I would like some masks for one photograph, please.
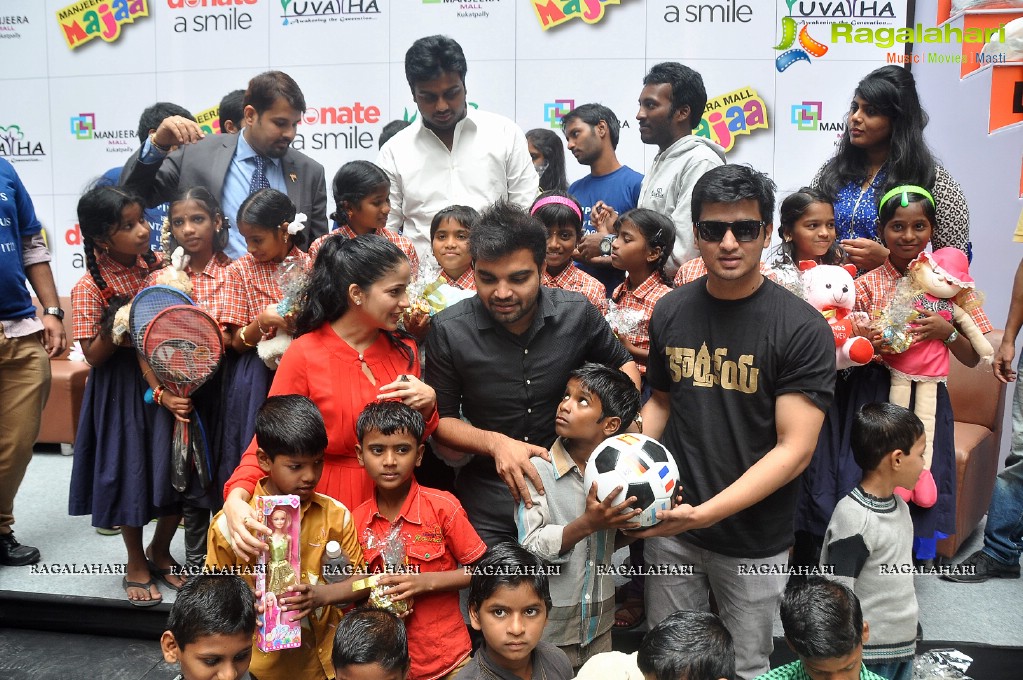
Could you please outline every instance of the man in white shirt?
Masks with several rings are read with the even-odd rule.
[[[495,114],[467,108],[465,78],[467,66],[461,45],[447,37],[438,35],[418,39],[406,53],[405,64],[406,76],[419,111],[418,120],[397,134],[382,147],[377,163],[391,180],[390,211],[387,226],[411,239],[421,260],[432,258],[429,227],[435,213],[452,204],[468,205],[480,210],[499,199],[504,199],[527,210],[538,193],[538,177],[529,155],[524,133],[513,121]]]

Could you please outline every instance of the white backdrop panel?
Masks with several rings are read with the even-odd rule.
[[[9,81],[3,84],[9,93],[16,93],[16,96],[5,97],[0,105],[0,153],[12,164],[26,186],[32,191],[51,193],[53,189],[53,170],[54,148],[47,112],[49,108],[49,91],[47,79],[29,79]]]
[[[158,71],[205,71],[241,62],[259,72],[269,67],[269,24],[268,9],[272,4],[267,0],[258,1],[248,0],[248,4],[231,4],[227,6],[206,6],[194,0],[150,0],[152,21],[155,26],[156,67]],[[239,60],[239,55],[245,55],[244,60]]]

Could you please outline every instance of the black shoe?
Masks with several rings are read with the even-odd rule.
[[[992,578],[1020,579],[1021,572],[1019,564],[1009,566],[999,562],[982,551],[977,551],[958,565],[954,566],[952,573],[942,574],[945,580],[960,583],[977,583],[984,582]]]
[[[0,564],[7,566],[24,566],[37,563],[40,559],[40,553],[38,549],[34,547],[21,545],[15,538],[13,532],[6,534],[0,534]]]

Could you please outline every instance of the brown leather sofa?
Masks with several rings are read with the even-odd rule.
[[[55,443],[70,446],[74,441],[77,430],[86,381],[90,368],[85,362],[67,360],[69,349],[66,349],[60,356],[50,360],[51,373],[52,377],[49,397],[42,414],[40,430],[36,442],[41,443]],[[73,344],[71,329],[71,301],[69,297],[60,297],[60,306],[65,312],[64,324],[68,348]],[[38,314],[42,315],[42,309],[37,300],[33,299]]]
[[[970,369],[952,358],[947,384],[954,417],[957,482],[956,534],[938,543],[938,555],[947,558],[953,558],[961,545],[967,540],[986,513],[991,499],[996,474],[998,469],[1006,386],[995,378],[991,368],[983,365]],[[1002,330],[996,329],[986,336],[996,350],[1002,338]]]

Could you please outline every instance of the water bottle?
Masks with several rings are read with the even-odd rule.
[[[352,566],[350,561],[341,548],[339,542],[335,540],[331,540],[326,544],[322,562],[322,579],[324,583],[330,584],[342,582],[351,576],[352,572]]]

